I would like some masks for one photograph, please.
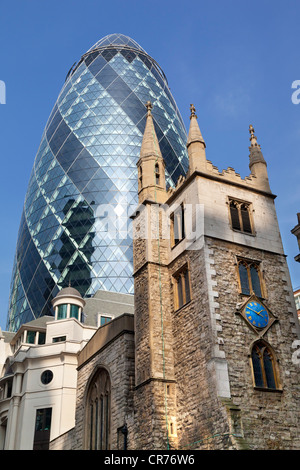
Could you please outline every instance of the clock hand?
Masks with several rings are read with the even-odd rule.
[[[261,311],[256,313],[260,314],[264,309],[263,309],[261,310],[259,310]]]
[[[261,312],[258,312],[249,307],[246,307],[246,309],[250,309],[251,310],[255,313],[263,317],[264,316],[259,313]]]

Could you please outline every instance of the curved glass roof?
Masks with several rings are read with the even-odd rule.
[[[111,46],[126,46],[130,47],[139,51],[146,52],[138,43],[129,37],[123,34],[119,33],[113,33],[115,34],[110,34],[106,36],[100,40],[91,48],[90,48],[88,52],[89,52],[100,47]]]

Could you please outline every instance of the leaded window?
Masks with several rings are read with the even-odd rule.
[[[247,202],[230,199],[229,202],[231,223],[232,229],[236,230],[250,234],[253,234],[252,222],[251,219],[250,208],[251,204]]]
[[[250,295],[254,292],[258,297],[263,297],[262,278],[258,262],[244,259],[239,259],[238,262],[239,280],[241,293],[245,295]]]
[[[190,274],[187,265],[186,265],[177,272],[177,273],[173,275],[174,285],[174,296],[175,310],[180,308],[191,300]]]
[[[253,371],[254,384],[256,387],[268,389],[279,389],[278,378],[276,371],[276,367],[274,355],[270,347],[263,342],[260,341],[255,343],[252,349],[251,356],[252,369]]]

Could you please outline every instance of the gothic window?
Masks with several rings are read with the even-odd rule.
[[[276,367],[274,355],[270,347],[266,343],[262,341],[257,341],[254,345],[252,349],[251,356],[251,361],[253,373],[254,384],[256,387],[268,389],[279,389],[278,378],[276,371]]]
[[[171,245],[172,247],[176,245],[184,238],[185,238],[185,231],[184,210],[184,205],[182,204],[171,214],[170,218],[171,228]]]
[[[106,450],[110,449],[110,410],[111,388],[110,379],[108,373],[105,369],[99,369],[90,383],[87,395],[86,408],[86,431],[85,435],[86,439],[86,449],[93,450]]]
[[[174,282],[175,306],[175,310],[180,308],[191,300],[190,276],[187,264],[177,272],[177,273],[173,275]]]
[[[230,215],[232,229],[247,233],[253,234],[252,224],[251,220],[250,209],[251,204],[247,202],[240,201],[232,199],[229,199]]]
[[[258,297],[263,297],[262,278],[258,263],[254,261],[242,259],[239,259],[238,262],[239,280],[240,284],[240,290],[242,294],[246,295],[250,295],[254,292]]]

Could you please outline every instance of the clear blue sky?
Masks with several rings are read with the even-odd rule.
[[[300,5],[299,0],[274,1],[268,0],[212,0],[208,1],[156,0],[81,1],[77,0],[11,0],[0,4],[0,79],[6,83],[6,104],[0,106],[1,208],[0,254],[0,326],[5,329],[11,274],[20,219],[29,177],[44,127],[69,69],[97,40],[110,33],[119,32],[132,37],[161,65],[168,79],[170,87],[187,127],[189,123],[189,104],[195,103],[199,123],[207,145],[207,157],[221,170],[231,165],[243,177],[248,175],[249,124],[253,124],[268,167],[271,188],[277,196],[276,204],[283,242],[289,265],[293,286],[300,287],[300,264],[293,260],[298,251],[296,239],[290,231],[297,223],[296,213],[300,211],[300,170],[299,163],[300,141],[300,106],[292,103],[292,81],[300,79],[299,51],[300,37],[299,19]]]

